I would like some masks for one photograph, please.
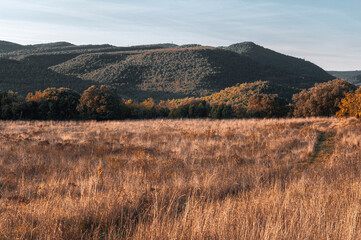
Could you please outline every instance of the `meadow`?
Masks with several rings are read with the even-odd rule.
[[[361,123],[356,119],[314,118],[299,119],[239,120],[166,120],[95,122],[7,121],[0,122],[0,239],[361,239],[361,163]]]

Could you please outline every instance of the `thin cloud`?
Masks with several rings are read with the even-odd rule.
[[[254,1],[246,0],[226,0],[222,1],[212,0],[201,0],[197,1],[185,0],[168,1],[164,0],[139,0],[131,2],[123,0],[37,0],[29,1],[21,0],[1,1],[0,15],[0,38],[21,43],[37,43],[47,41],[66,40],[77,44],[86,43],[108,43],[116,45],[130,45],[163,42],[174,42],[179,44],[194,43],[217,46],[230,44],[243,41],[252,41],[270,48],[274,48],[290,55],[294,55],[311,60],[316,59],[316,63],[326,68],[341,66],[338,62],[343,61],[341,54],[348,55],[353,67],[359,63],[361,69],[361,56],[359,44],[361,37],[361,20],[355,9],[361,4],[355,1],[344,7],[338,1],[297,1],[275,0],[271,1],[261,0]],[[334,52],[335,56],[329,58],[321,57],[330,52]]]

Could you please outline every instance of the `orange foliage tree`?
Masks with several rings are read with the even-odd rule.
[[[346,94],[345,98],[342,99],[340,104],[339,107],[340,109],[336,114],[337,117],[353,117],[360,118],[361,116],[361,89],[359,89],[353,94],[354,93],[350,93]]]

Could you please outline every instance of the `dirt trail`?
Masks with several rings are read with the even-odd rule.
[[[323,131],[319,133],[319,136],[316,144],[315,145],[313,153],[310,158],[308,162],[312,164],[326,160],[332,155],[334,150],[334,146],[336,142],[336,131]]]
[[[316,164],[321,163],[328,160],[332,155],[334,151],[334,147],[336,143],[337,139],[337,131],[334,126],[324,125],[322,123],[322,127],[318,128],[318,132],[319,132],[318,136],[317,141],[314,146],[313,152],[312,153],[308,159],[300,163],[299,164],[297,168],[298,172],[301,171],[301,172],[310,167]]]

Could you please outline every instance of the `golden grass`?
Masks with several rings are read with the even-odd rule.
[[[0,239],[361,239],[361,184],[360,180],[361,126],[358,121],[351,119],[345,120],[313,118],[307,119],[272,120],[172,120],[101,122],[0,122]]]

